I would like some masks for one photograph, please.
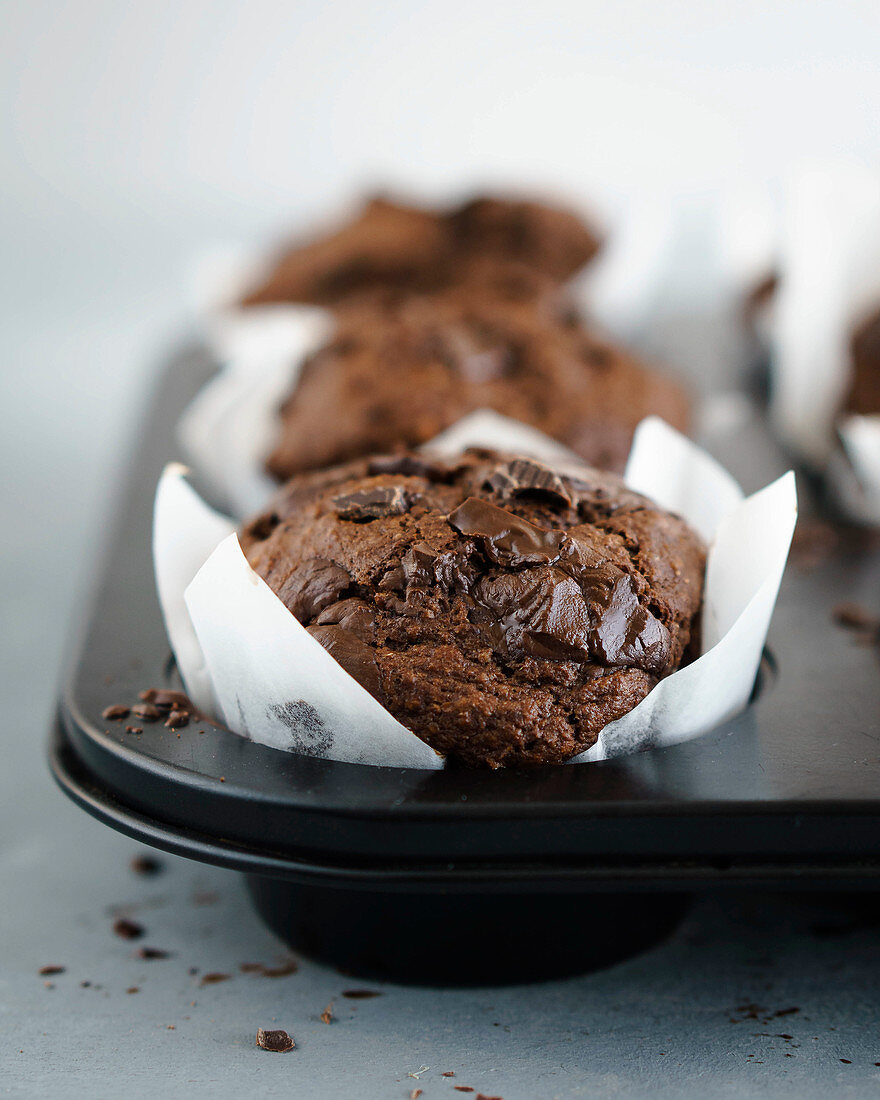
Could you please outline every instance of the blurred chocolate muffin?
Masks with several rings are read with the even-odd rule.
[[[852,337],[850,348],[851,354],[851,382],[845,408],[847,412],[862,415],[880,415],[880,308],[864,320],[856,329]]]
[[[240,540],[250,564],[317,641],[405,726],[453,762],[488,767],[558,763],[593,746],[602,727],[632,710],[660,680],[680,666],[691,641],[701,603],[705,554],[699,537],[682,520],[627,489],[617,477],[586,468],[562,471],[516,456],[471,451],[453,462],[416,453],[368,459],[292,479],[267,512],[245,527]]]
[[[306,362],[294,390],[282,407],[280,431],[266,467],[277,480],[370,453],[420,446],[469,413],[484,407],[532,426],[571,448],[592,466],[622,471],[637,423],[649,414],[657,414],[679,429],[688,427],[689,401],[682,386],[563,316],[553,295],[545,295],[541,309],[533,296],[519,302],[498,292],[475,294],[472,289],[459,287],[441,294],[386,300],[379,309],[375,301],[339,310],[334,338]],[[525,283],[531,295],[535,281]]]
[[[488,272],[487,259],[495,266],[514,265],[561,282],[571,276],[592,258],[600,245],[596,233],[572,212],[531,201],[481,197],[448,211],[426,209],[375,197],[349,223],[323,236],[291,247],[279,255],[262,283],[243,298],[246,305],[276,302],[303,302],[332,305],[358,293],[392,287],[419,294],[461,284],[480,284]]]

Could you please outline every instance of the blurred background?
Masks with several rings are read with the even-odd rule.
[[[0,144],[2,323],[7,342],[0,394],[11,416],[2,440],[4,468],[29,474],[5,479],[4,495],[40,485],[40,507],[16,501],[34,521],[59,509],[92,516],[111,479],[98,475],[106,461],[120,453],[147,376],[186,318],[186,272],[199,249],[218,240],[264,241],[273,232],[331,212],[365,187],[388,182],[414,193],[442,197],[491,183],[548,188],[591,204],[610,219],[631,200],[685,205],[695,217],[717,191],[772,186],[799,160],[824,156],[880,159],[880,89],[875,55],[880,16],[872,0],[714,3],[626,1],[613,4],[564,0],[535,3],[392,0],[376,3],[255,0],[6,0],[0,7],[2,112]]]

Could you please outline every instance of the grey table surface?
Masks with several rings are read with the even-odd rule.
[[[743,895],[700,898],[671,939],[645,954],[595,974],[537,985],[463,991],[372,985],[382,996],[356,1002],[341,996],[351,980],[303,959],[296,973],[274,979],[241,971],[241,963],[277,964],[287,958],[285,948],[257,921],[236,874],[163,856],[161,874],[147,878],[129,870],[139,846],[88,818],[53,788],[44,761],[45,741],[72,612],[86,589],[105,514],[159,350],[156,334],[171,332],[180,299],[164,277],[191,242],[148,234],[138,243],[139,267],[131,269],[132,242],[100,241],[101,263],[88,250],[99,248],[84,230],[78,239],[29,249],[4,289],[1,326],[11,345],[2,368],[2,607],[2,755],[0,759],[0,1095],[29,1097],[276,1096],[404,1098],[420,1088],[425,1100],[481,1093],[511,1099],[588,1096],[868,1096],[880,1090],[880,942],[877,909],[864,900]],[[126,913],[146,928],[142,943],[171,953],[148,962],[134,957],[139,943],[114,936],[112,924]],[[269,1054],[254,1046],[257,1026],[287,1028],[298,1044],[290,1054]],[[332,1001],[334,1020],[328,1027],[319,1015]],[[208,973],[229,974],[228,980],[202,985]],[[650,897],[633,898],[650,921]],[[53,977],[38,973],[47,964],[65,967]],[[584,903],[584,935],[590,932],[589,902]]]

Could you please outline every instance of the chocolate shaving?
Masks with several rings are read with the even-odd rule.
[[[399,486],[390,486],[360,490],[333,498],[332,503],[340,519],[358,522],[363,522],[384,517],[404,514],[409,510],[411,501],[405,489]]]
[[[283,1053],[295,1049],[295,1043],[293,1039],[286,1031],[281,1029],[273,1030],[265,1030],[259,1027],[256,1034],[256,1043],[258,1047],[271,1052]]]

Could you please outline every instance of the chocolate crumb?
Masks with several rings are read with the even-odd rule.
[[[148,876],[155,875],[161,872],[163,868],[160,861],[151,856],[142,856],[134,856],[130,863],[130,870],[136,874]]]
[[[293,960],[289,960],[276,967],[263,967],[261,973],[263,977],[272,978],[279,978],[288,976],[297,972],[298,968],[298,963]]]
[[[143,728],[134,726],[126,726],[126,733],[139,734],[143,733]]]
[[[843,1058],[839,1058],[840,1062],[847,1065],[852,1064],[852,1061],[848,1059]]]
[[[120,721],[128,717],[130,712],[130,708],[126,706],[117,704],[109,706],[102,711],[102,719],[109,720]]]
[[[172,710],[165,723],[166,728],[179,729],[186,727],[189,722],[189,715],[186,711],[176,710]]]
[[[202,977],[200,984],[202,986],[217,984],[231,979],[231,975],[227,973],[217,972],[209,972]]]
[[[64,966],[51,964],[42,966],[38,971],[39,976],[48,976],[61,974],[65,972],[67,968]]]
[[[331,1001],[320,1014],[320,1021],[326,1024],[330,1024],[334,1021],[334,1017],[332,1011],[333,1002]]]
[[[118,918],[113,925],[113,933],[123,939],[136,939],[141,937],[144,933],[144,928],[136,922],[125,918]]]
[[[486,1094],[478,1093],[475,1100],[503,1100],[503,1098],[499,1096],[491,1096]]]
[[[145,946],[138,949],[134,957],[144,960],[155,960],[170,958],[170,953],[164,950]]]
[[[880,618],[856,602],[847,601],[837,604],[832,611],[832,619],[843,628],[872,632],[880,630]]]
[[[348,999],[369,999],[383,995],[380,992],[366,989],[350,989],[343,991],[342,996]]]
[[[295,1048],[295,1043],[292,1037],[285,1031],[281,1029],[275,1030],[265,1030],[261,1027],[257,1029],[256,1042],[258,1047],[271,1052],[287,1052]]]
[[[418,1098],[422,1096],[423,1092],[422,1088],[414,1088],[409,1094],[410,1100],[418,1100]]]
[[[125,992],[128,994],[135,994],[140,992],[140,988],[136,986],[132,986],[127,988]]]
[[[142,703],[133,707],[131,711],[134,717],[147,722],[154,722],[158,720],[162,717],[161,713],[157,707],[149,703]]]
[[[441,1074],[442,1077],[449,1078],[454,1077],[455,1075],[454,1071],[446,1071]]]

